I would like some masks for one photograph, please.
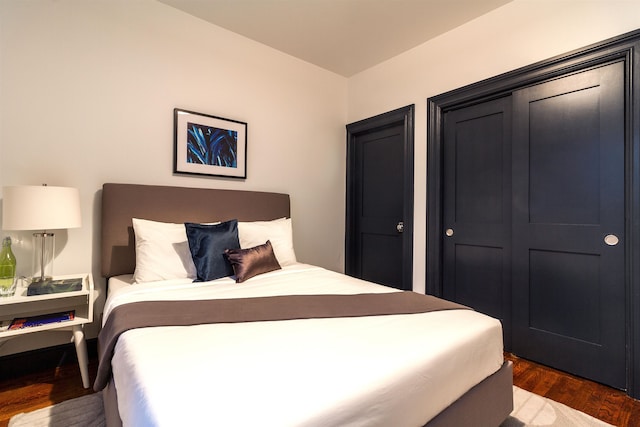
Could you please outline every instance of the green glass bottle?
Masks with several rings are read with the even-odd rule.
[[[0,253],[0,297],[4,297],[13,296],[15,289],[16,260],[11,248],[11,237],[5,237],[2,242],[2,249]]]

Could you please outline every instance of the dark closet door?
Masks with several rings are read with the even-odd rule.
[[[347,125],[347,202],[345,270],[347,274],[373,282],[405,290],[412,290],[413,254],[413,106],[408,106],[387,113]]]
[[[470,306],[477,310],[502,320],[504,329],[505,347],[509,350],[510,324],[511,206],[511,98],[509,97],[449,112],[444,117],[445,134],[444,143],[444,203],[443,222],[445,230],[443,244],[443,297]]]
[[[624,127],[624,68],[621,62],[585,71],[516,91],[513,95],[514,118],[513,135],[513,351],[518,355],[619,388],[625,388],[625,320]]]
[[[356,149],[357,169],[360,173],[356,190],[356,200],[361,201],[356,206],[357,227],[354,246],[359,249],[359,256],[354,271],[347,272],[368,281],[403,289],[403,239],[402,230],[398,228],[404,217],[403,206],[404,187],[403,178],[404,154],[403,124],[361,135],[356,136]]]

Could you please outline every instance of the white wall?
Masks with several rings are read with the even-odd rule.
[[[414,291],[425,292],[426,226],[426,148],[427,98],[564,53],[640,28],[640,0],[515,0],[498,9],[411,50],[363,72],[349,79],[348,121],[352,122],[415,103],[415,178],[414,283]]]
[[[54,267],[56,275],[92,271],[101,294],[104,286],[99,274],[99,191],[104,182],[135,183],[283,192],[291,194],[295,247],[299,260],[341,271],[344,263],[344,167],[347,79],[217,27],[153,0],[0,0],[0,186],[44,184],[79,187],[82,202],[83,228],[56,232],[58,255]],[[173,175],[173,107],[248,122],[248,179],[242,180]],[[47,344],[67,342],[69,337],[54,335],[31,340],[19,338],[8,341],[0,350],[1,355]],[[14,244],[20,274],[25,274],[30,264],[30,232],[2,232],[19,240]]]

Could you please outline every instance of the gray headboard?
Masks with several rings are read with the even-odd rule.
[[[103,278],[121,274],[133,273],[135,268],[135,243],[131,218],[139,218],[157,221],[178,223],[187,222],[210,222],[236,219],[243,221],[270,220],[290,216],[290,202],[288,194],[247,191],[208,189],[147,185],[105,183],[102,192],[101,271]]]

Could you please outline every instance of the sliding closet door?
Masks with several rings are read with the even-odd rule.
[[[511,98],[509,97],[449,112],[444,117],[445,128],[444,149],[444,197],[443,224],[445,229],[443,244],[443,296],[447,299],[468,305],[479,311],[502,320],[504,328],[505,348],[510,348],[510,301],[511,183]]]
[[[578,73],[513,92],[513,163],[513,351],[518,355],[619,388],[625,388],[625,277],[624,169],[624,63],[619,62]]]

